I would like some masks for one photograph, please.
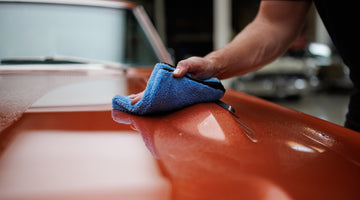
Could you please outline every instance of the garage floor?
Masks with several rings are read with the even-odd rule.
[[[318,93],[314,93],[309,95],[305,96],[298,100],[284,100],[286,99],[272,101],[273,102],[295,110],[326,120],[342,126],[345,120],[345,116],[347,112],[347,108],[349,100],[349,95],[345,94],[334,94]]]

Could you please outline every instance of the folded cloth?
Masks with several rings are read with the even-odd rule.
[[[225,89],[221,83],[217,78],[212,78],[205,80],[199,80],[192,77],[189,73],[182,77],[173,77],[172,73],[175,68],[169,64],[163,63],[156,64],[144,91],[142,99],[135,104],[131,106],[131,99],[128,98],[129,96],[116,95],[113,99],[112,104],[114,109],[138,115],[143,115],[166,112],[180,109],[187,106],[202,102],[210,102],[218,100],[224,96]]]

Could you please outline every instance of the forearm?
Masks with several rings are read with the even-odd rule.
[[[286,20],[270,19],[272,18],[266,15],[274,15],[272,12],[260,10],[258,15],[252,23],[251,23],[228,44],[224,47],[207,55],[205,58],[209,59],[217,69],[214,75],[215,76],[222,79],[246,73],[257,69],[269,63],[284,53],[296,38],[302,26],[304,17],[309,6],[310,5],[304,4],[305,5],[295,7],[295,6],[290,7],[290,13],[294,9],[298,12],[296,16],[288,16],[295,18],[291,20]],[[271,5],[275,13],[279,5]],[[269,5],[262,6],[262,9],[269,9]],[[274,2],[265,2],[268,4],[274,4]]]
[[[244,74],[248,72],[253,71],[270,62],[274,59],[279,56],[287,49],[288,45],[282,42],[277,41],[278,39],[272,37],[269,33],[261,31],[257,28],[253,28],[254,24],[250,24],[247,28],[233,39],[233,41],[224,47],[207,55],[206,58],[212,61],[217,68],[215,76],[221,79],[231,77],[231,76]]]

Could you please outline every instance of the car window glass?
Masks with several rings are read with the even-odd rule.
[[[66,56],[121,63],[122,64],[131,64],[137,66],[147,65],[152,66],[155,62],[159,61],[148,39],[130,9],[77,5],[34,3],[13,3],[1,3],[0,10],[0,59],[19,58]]]

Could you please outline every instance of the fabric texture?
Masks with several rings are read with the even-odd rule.
[[[112,104],[114,109],[137,115],[143,115],[167,112],[177,110],[197,103],[206,102],[210,102],[218,100],[223,97],[225,90],[220,81],[216,78],[212,78],[205,80],[199,80],[195,79],[189,74],[187,74],[183,77],[173,77],[174,66],[164,63],[156,64],[144,91],[143,97],[140,101],[133,105],[131,105],[131,99],[127,98],[130,96],[116,95],[113,99]]]

